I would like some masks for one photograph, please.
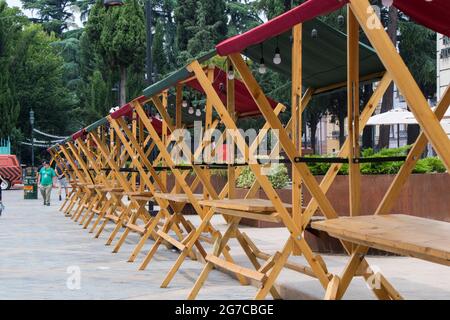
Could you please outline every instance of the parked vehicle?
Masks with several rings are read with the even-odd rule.
[[[1,189],[6,190],[10,189],[14,185],[22,183],[22,169],[16,156],[14,155],[0,155],[0,174],[4,180],[1,184]]]

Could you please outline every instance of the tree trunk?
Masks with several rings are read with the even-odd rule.
[[[120,94],[119,93],[120,99],[120,106],[124,106],[127,102],[126,93],[127,71],[126,67],[124,65],[120,65],[120,86],[119,90]]]
[[[408,125],[407,128],[407,144],[410,145],[414,144],[416,141],[420,133],[420,126],[415,124],[411,125]]]
[[[362,147],[363,149],[372,148],[374,143],[373,140],[373,126],[367,126],[363,129],[362,142]],[[363,99],[363,103],[362,108],[366,108],[365,107],[369,101],[373,94],[373,85],[371,84],[367,84],[369,85],[364,85]]]
[[[398,17],[398,11],[393,5],[389,9],[389,20],[387,30],[389,36],[395,46],[396,46],[397,42]],[[381,108],[381,113],[387,112],[393,108],[394,100],[394,86],[395,85],[391,84],[385,94],[383,100]],[[390,127],[381,125],[380,129],[380,133],[378,147],[380,149],[389,147]]]
[[[341,149],[345,141],[345,114],[341,112],[338,117],[339,127],[339,142]]]

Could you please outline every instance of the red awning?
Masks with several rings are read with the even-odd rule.
[[[86,136],[87,135],[85,129],[82,129],[72,135],[72,140],[75,141],[80,138],[83,138],[83,140]]]
[[[336,10],[346,4],[346,1],[340,0],[310,0],[263,24],[240,35],[235,36],[224,41],[217,45],[216,49],[220,56],[225,56],[232,53],[242,52],[247,47],[263,42],[267,39],[277,36],[291,29],[296,25],[312,19],[318,16],[323,15]]]
[[[450,0],[434,0],[430,1],[424,0],[395,0],[394,5],[416,22],[425,26],[435,31],[450,37]]]
[[[111,114],[111,118],[116,119],[123,117],[127,117],[131,118],[133,114],[133,107],[131,103],[127,103],[127,104],[123,106],[118,110]],[[153,117],[151,117],[152,124],[158,134],[161,135],[162,131],[162,121],[157,118]],[[141,96],[137,98],[133,101],[139,101],[137,102],[143,103],[149,99],[144,96]],[[167,132],[170,132],[169,128]]]
[[[251,114],[260,114],[259,109],[257,105],[250,94],[248,90],[243,82],[236,79],[235,82],[235,109],[238,114],[250,115]],[[227,101],[226,85],[227,81],[227,76],[226,72],[218,68],[215,68],[214,73],[214,79],[213,86],[216,91],[224,104],[226,105]],[[203,89],[196,78],[184,84],[202,93],[204,93]],[[273,109],[276,107],[277,103],[271,99],[268,99]]]
[[[267,22],[240,35],[237,35],[222,42],[216,46],[216,50],[222,57],[234,53],[241,52],[246,48],[258,44],[283,33],[291,29],[296,25],[313,19],[318,16],[324,15],[340,8],[346,4],[349,0],[310,0]],[[394,0],[394,5],[416,22],[445,35],[450,36],[450,0]]]

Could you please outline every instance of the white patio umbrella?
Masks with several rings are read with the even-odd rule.
[[[382,113],[371,117],[366,125],[389,125],[410,124],[418,124],[414,117],[412,113],[404,109],[394,109],[387,112]]]
[[[418,124],[413,114],[405,109],[395,109],[388,111],[371,117],[366,125],[397,125],[397,144],[400,148],[400,134],[399,136],[400,129],[400,124]]]
[[[445,114],[442,120],[441,121],[441,125],[449,137],[450,135],[450,109],[448,109]],[[411,124],[418,124],[418,123],[413,115],[412,115],[407,118],[408,121],[413,121],[415,122]],[[434,113],[436,108],[437,107],[433,107],[432,109]]]

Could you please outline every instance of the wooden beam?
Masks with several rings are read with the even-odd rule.
[[[235,79],[229,79],[227,76],[227,109],[229,113],[233,116],[235,116]],[[229,199],[236,198],[236,171],[234,167],[228,164],[227,172],[228,182],[228,195]],[[227,153],[226,151],[227,158],[234,162],[234,153],[235,145],[233,139],[229,139],[232,141],[226,141],[227,145]],[[227,58],[227,65],[229,71],[231,67],[234,68],[231,61]]]
[[[396,84],[425,134],[444,163],[448,171],[450,171],[450,140],[440,124],[437,118],[433,113],[428,103],[410,72],[387,34],[383,28],[371,28],[365,23],[371,19],[378,19],[368,0],[350,0],[350,6],[370,42],[378,54],[385,67],[391,74]]]
[[[302,105],[301,101],[302,93],[302,25],[300,24],[294,26],[292,32],[293,39],[292,50],[292,81],[291,96],[292,124],[291,131],[292,140],[295,146],[297,152],[301,157],[302,153]],[[297,170],[292,170],[292,201],[293,209],[292,213],[295,223],[300,226],[302,225],[302,178]],[[296,250],[295,254],[300,254]]]
[[[359,106],[360,102],[359,97],[359,25],[351,9],[348,7],[347,12],[348,16],[347,21],[347,75],[348,83],[347,81],[348,125],[348,133],[350,149],[349,162],[349,194],[350,216],[356,216],[360,215],[360,198],[361,182],[360,167],[359,163],[355,163],[354,159],[359,158],[360,151],[359,142]]]

